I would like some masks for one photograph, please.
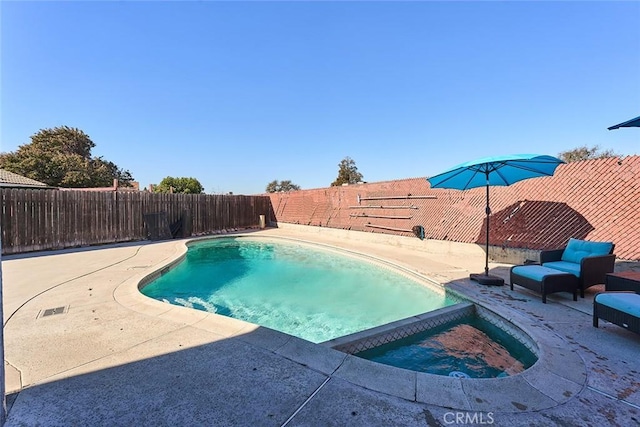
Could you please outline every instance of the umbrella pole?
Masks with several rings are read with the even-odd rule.
[[[491,212],[489,202],[489,172],[486,171],[487,184],[486,185],[486,231],[485,254],[485,270],[484,274],[470,274],[470,279],[484,285],[489,285],[500,286],[504,285],[504,281],[501,277],[489,275],[488,258],[489,260],[489,237],[490,215]]]
[[[489,193],[489,187],[488,172],[487,174],[486,197],[486,230],[485,263],[485,276],[489,275],[488,261],[489,257],[489,234],[490,216]]]

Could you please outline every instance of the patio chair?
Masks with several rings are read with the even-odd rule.
[[[540,264],[545,267],[574,274],[578,279],[578,288],[580,291],[580,296],[584,299],[584,290],[592,286],[605,283],[606,274],[614,271],[615,259],[616,257],[614,253],[615,245],[611,242],[600,242],[580,240],[571,238],[566,247],[562,249],[548,250],[541,251],[540,256]]]

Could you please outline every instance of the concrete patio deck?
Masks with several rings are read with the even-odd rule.
[[[544,305],[538,295],[519,287],[484,287],[468,280],[468,273],[482,270],[485,255],[474,245],[442,245],[438,251],[416,249],[417,239],[391,239],[384,241],[367,239],[370,233],[319,230],[315,227],[283,227],[239,234],[297,239],[316,242],[371,255],[420,274],[487,307],[525,329],[540,348],[540,361],[524,373],[503,379],[469,380],[420,374],[376,364],[272,330],[225,317],[165,304],[140,295],[136,286],[146,276],[182,256],[185,241],[125,244],[3,257],[5,368],[8,407],[7,426],[104,425],[337,426],[445,426],[449,425],[546,426],[637,426],[640,421],[640,336],[603,321],[598,329],[591,327],[592,296],[602,287],[590,287],[585,298],[573,303],[570,294],[553,294]],[[492,273],[508,278],[508,264],[490,264]],[[63,307],[62,313],[43,317],[44,310]]]

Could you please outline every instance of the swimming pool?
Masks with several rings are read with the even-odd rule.
[[[197,242],[189,246],[185,259],[161,276],[144,286],[141,290],[144,295],[169,303],[220,314],[274,329],[318,343],[453,304],[457,301],[446,295],[444,291],[407,272],[402,273],[387,266],[341,251],[323,249],[318,246],[289,241],[242,237],[224,237]]]

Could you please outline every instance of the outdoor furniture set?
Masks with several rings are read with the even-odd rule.
[[[546,295],[558,292],[573,292],[575,302],[577,299],[577,291],[580,291],[580,296],[584,299],[584,290],[594,285],[603,284],[607,273],[614,272],[615,256],[613,252],[615,245],[610,242],[595,242],[575,239],[571,238],[564,249],[547,250],[540,252],[540,263],[512,267],[510,271],[510,287],[513,291],[513,285],[517,284],[528,289],[541,293],[543,303],[546,303]]]
[[[640,272],[614,273],[615,256],[613,253],[615,246],[612,242],[595,242],[575,239],[571,238],[564,249],[540,251],[540,263],[533,263],[511,267],[510,272],[510,289],[514,290],[514,283],[542,294],[542,302],[546,303],[547,295],[559,292],[569,292],[573,294],[573,300],[577,301],[578,290],[583,299],[585,289],[598,284],[605,284],[605,291],[596,294],[594,298],[593,319],[593,326],[598,328],[598,319],[603,319],[640,334]]]

